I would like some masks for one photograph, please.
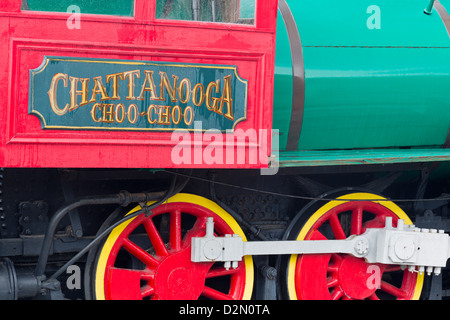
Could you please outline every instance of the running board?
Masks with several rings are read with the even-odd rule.
[[[340,166],[345,165],[363,165],[386,164],[401,164],[410,163],[433,162],[441,162],[450,160],[450,149],[436,148],[420,148],[404,149],[388,148],[386,149],[361,149],[339,150],[311,150],[279,151],[278,166],[283,167]]]

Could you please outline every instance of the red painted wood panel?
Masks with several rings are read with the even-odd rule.
[[[212,146],[209,137],[197,135],[203,139],[193,147],[191,163],[174,164],[172,151],[179,143],[173,140],[171,132],[108,131],[82,130],[43,130],[38,117],[28,114],[30,71],[39,67],[45,56],[72,57],[83,58],[206,64],[235,65],[240,76],[248,81],[247,119],[237,125],[236,129],[248,130],[255,129],[258,134],[271,128],[276,16],[276,0],[258,1],[255,26],[155,19],[155,1],[136,0],[134,18],[97,15],[81,15],[80,29],[67,29],[67,20],[71,14],[62,13],[20,11],[20,0],[5,0],[0,3],[0,106],[0,167],[69,167],[134,168],[207,167],[239,167],[254,168],[265,167],[270,150],[270,140],[258,136],[257,143],[234,143],[229,146],[236,154],[244,152],[248,155],[253,150],[259,151],[256,163],[248,160],[245,164],[225,159],[220,163],[194,160],[194,152],[204,153],[205,149]]]

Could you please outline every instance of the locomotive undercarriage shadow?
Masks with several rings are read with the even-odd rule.
[[[0,253],[2,257],[0,281],[13,290],[1,293],[1,299],[23,298],[27,299],[48,298],[80,299],[91,298],[90,294],[85,295],[86,281],[92,281],[92,260],[87,254],[80,257],[74,264],[79,267],[79,273],[63,271],[58,277],[60,286],[41,285],[96,237],[101,227],[118,205],[112,204],[79,207],[61,220],[52,238],[50,254],[45,269],[44,277],[36,280],[33,276],[37,261],[41,252],[45,231],[54,213],[65,204],[86,196],[99,195],[98,190],[102,190],[101,195],[115,194],[125,189],[131,193],[146,191],[163,194],[169,187],[174,174],[163,171],[119,170],[95,170],[7,169],[2,171],[1,217],[2,221]],[[214,201],[227,211],[241,227],[249,240],[283,240],[296,236],[303,222],[316,211],[320,199],[358,192],[382,194],[390,199],[412,199],[433,198],[445,195],[448,187],[447,181],[430,180],[426,170],[412,170],[401,174],[397,172],[387,173],[378,170],[369,172],[315,174],[281,170],[277,176],[263,177],[253,171],[242,171],[238,177],[220,171],[180,171],[179,182],[191,177],[181,192],[195,194]],[[289,299],[289,257],[260,256],[253,258],[254,278],[252,299],[262,300]],[[448,201],[444,197],[441,201],[427,202],[414,201],[397,203],[417,227],[450,230],[450,223],[448,219]],[[421,291],[421,299],[446,299],[449,291],[448,269],[444,268],[440,276],[425,277]],[[347,230],[349,223],[342,214],[342,227]],[[136,203],[120,209],[121,214],[129,211]],[[17,289],[19,284],[27,288],[21,292]],[[80,276],[80,281],[74,276]]]

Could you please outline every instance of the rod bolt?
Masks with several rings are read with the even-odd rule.
[[[367,239],[363,238],[360,238],[355,244],[355,250],[357,254],[364,256],[369,252],[369,243]]]

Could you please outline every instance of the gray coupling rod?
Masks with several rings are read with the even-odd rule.
[[[255,241],[247,242],[237,235],[225,235],[225,237],[214,237],[214,223],[213,218],[208,218],[205,237],[192,237],[191,258],[192,262],[224,262],[225,268],[236,268],[244,256],[261,255],[323,254],[339,253],[352,255],[359,258],[364,258],[367,263],[375,263],[406,266],[409,271],[422,273],[426,271],[429,275],[433,270],[436,275],[440,274],[441,268],[445,267],[449,255],[449,236],[441,230],[427,229],[420,229],[412,225],[405,225],[404,220],[398,220],[397,227],[393,227],[391,217],[387,217],[385,228],[368,228],[363,235],[353,235],[343,240],[316,240],[294,241]]]

